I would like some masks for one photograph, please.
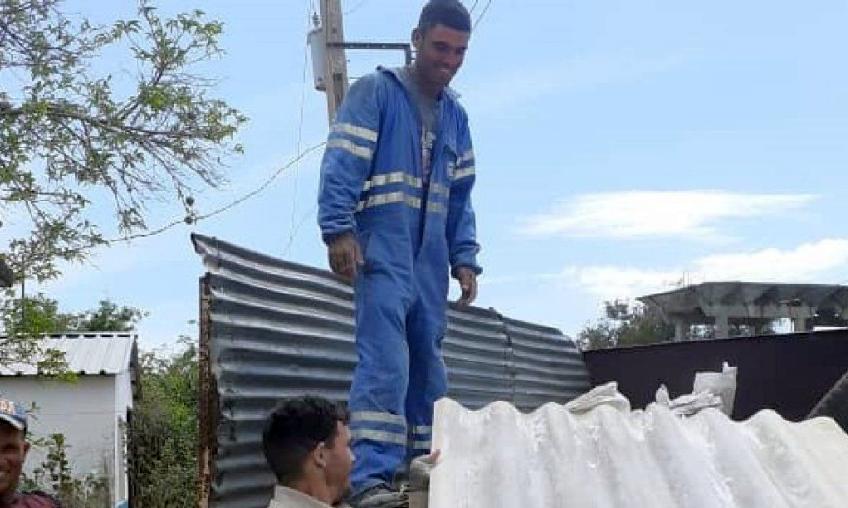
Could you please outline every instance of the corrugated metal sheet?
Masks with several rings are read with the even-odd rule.
[[[504,318],[505,329],[509,339],[514,367],[514,395],[513,402],[516,407],[524,411],[530,411],[549,401],[566,401],[577,397],[587,389],[586,372],[582,357],[573,341],[563,339],[562,333],[558,330],[508,318]]]
[[[127,333],[121,333],[100,332],[96,333],[71,333],[56,335],[45,335],[40,342],[41,350],[56,350],[64,353],[68,371],[81,375],[113,375],[128,371],[131,362],[133,346],[136,340],[136,335]],[[25,376],[38,374],[36,365],[30,363],[26,364],[18,363],[0,367],[0,376]]]
[[[201,386],[206,389],[201,395],[201,500],[212,507],[266,507],[274,480],[267,468],[261,450],[261,430],[265,416],[279,398],[311,393],[339,401],[346,400],[356,358],[353,341],[352,288],[328,272],[276,259],[209,237],[193,235],[194,248],[201,255],[208,274],[201,280]],[[449,395],[469,407],[480,407],[494,400],[507,400],[530,410],[547,401],[565,402],[589,387],[589,377],[576,346],[557,330],[503,318],[495,310],[451,308],[443,347],[450,385]]]
[[[458,400],[470,407],[481,407],[494,400],[512,400],[514,395],[513,378],[513,368],[509,353],[509,346],[503,323],[495,311],[476,308],[469,308],[461,310],[451,309],[448,313],[447,333],[443,342],[443,355],[448,370],[449,396]]]

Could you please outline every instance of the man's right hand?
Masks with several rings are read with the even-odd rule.
[[[358,241],[353,233],[349,232],[340,235],[331,241],[328,247],[328,256],[330,266],[333,272],[351,281],[355,278],[359,267],[364,264],[364,261]]]

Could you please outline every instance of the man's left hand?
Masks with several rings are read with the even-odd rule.
[[[456,270],[455,274],[460,285],[461,291],[461,295],[457,302],[461,306],[466,306],[471,304],[476,299],[477,293],[477,284],[476,273],[468,267],[461,267]]]

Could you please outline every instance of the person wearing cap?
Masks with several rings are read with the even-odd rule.
[[[27,417],[26,413],[21,405],[12,401],[0,398],[0,508],[60,508],[60,503],[43,492],[20,493],[17,491],[23,466],[30,446],[26,439],[27,431]]]

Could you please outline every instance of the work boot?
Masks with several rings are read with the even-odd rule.
[[[384,484],[379,484],[364,491],[350,498],[348,502],[352,508],[409,508],[409,501],[407,493],[395,490]]]

